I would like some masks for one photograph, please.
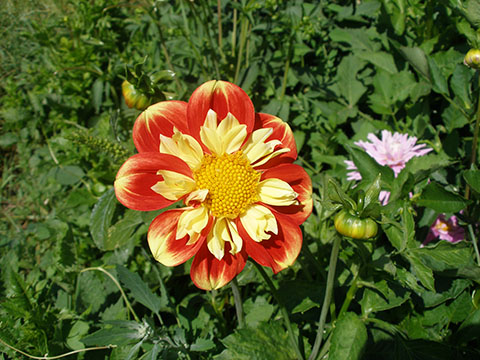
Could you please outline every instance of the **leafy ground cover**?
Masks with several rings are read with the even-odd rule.
[[[69,353],[71,359],[317,359],[480,359],[478,335],[480,328],[480,257],[477,249],[480,179],[477,167],[479,108],[478,71],[462,64],[468,49],[479,47],[480,5],[475,1],[432,0],[294,1],[133,1],[81,0],[19,1],[7,0],[0,10],[0,147],[2,155],[0,238],[0,358],[21,359],[28,355],[43,359]],[[141,110],[126,107],[121,88],[125,79],[135,82],[155,101],[170,99],[187,100],[194,89],[210,79],[222,79],[239,85],[251,97],[256,110],[281,117],[293,129],[299,154],[297,163],[305,168],[313,181],[314,212],[303,225],[303,247],[294,265],[276,275],[249,262],[233,284],[209,292],[196,288],[189,277],[191,262],[168,268],[154,261],[146,242],[147,227],[159,212],[140,212],[124,208],[115,198],[113,184],[120,165],[135,152],[131,136],[133,124]],[[382,130],[409,135],[430,152],[409,158],[402,168],[380,164],[365,144],[373,133],[382,140]],[[375,221],[379,232],[368,240],[356,239],[349,224],[340,224],[345,237],[338,234],[333,219],[342,207]],[[389,192],[388,201],[376,202],[379,189]],[[345,161],[352,161],[358,172],[354,178]],[[146,74],[155,76],[155,84],[146,83]]]

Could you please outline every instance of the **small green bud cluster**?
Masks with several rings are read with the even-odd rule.
[[[94,152],[96,153],[100,152],[112,158],[115,163],[120,163],[125,161],[131,154],[121,145],[113,142],[107,139],[91,135],[86,131],[80,131],[72,134],[70,137],[71,140],[76,143],[86,147],[90,152]]]

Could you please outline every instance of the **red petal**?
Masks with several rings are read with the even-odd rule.
[[[152,190],[151,187],[158,182],[162,180],[162,176],[156,174],[158,170],[168,170],[177,172],[192,177],[191,171],[187,164],[177,157],[168,154],[152,153],[143,152],[135,155],[129,158],[122,166],[118,172],[114,185],[117,198],[122,204],[131,209],[144,211],[157,210],[165,207],[175,202],[167,199]]]
[[[201,289],[208,290],[217,289],[224,286],[243,270],[247,260],[247,256],[244,250],[234,255],[229,252],[230,248],[228,243],[225,243],[225,253],[221,261],[217,259],[208,250],[206,242],[203,245],[195,256],[192,264],[190,273],[192,280],[197,287]]]
[[[298,256],[302,246],[302,234],[299,226],[292,221],[285,215],[275,214],[278,225],[278,235],[272,234],[270,239],[259,242],[252,240],[248,235],[239,221],[236,223],[240,234],[244,241],[245,249],[248,255],[260,265],[270,267],[276,273],[293,264]]]
[[[203,243],[211,227],[211,223],[207,226],[198,240],[194,244],[186,245],[189,239],[188,235],[181,239],[175,239],[178,220],[184,209],[167,210],[155,218],[151,224],[148,231],[148,242],[151,250],[156,260],[166,266],[176,266],[183,263],[196,254]]]
[[[228,82],[222,81],[212,80],[205,83],[196,89],[189,100],[187,109],[188,123],[190,134],[198,140],[200,128],[204,123],[208,110],[212,109],[216,112],[218,121],[223,120],[229,112],[233,114],[240,123],[246,125],[248,134],[253,130],[255,119],[255,114],[253,104],[247,94],[238,86]]]
[[[138,152],[159,152],[160,138],[160,134],[171,137],[175,126],[180,132],[187,132],[187,103],[182,101],[164,101],[152,105],[140,114],[135,123],[133,129],[133,140]]]
[[[256,113],[255,130],[261,128],[272,128],[273,132],[266,141],[270,141],[276,139],[281,141],[282,145],[277,147],[276,150],[283,148],[288,148],[291,150],[274,158],[260,168],[268,168],[285,162],[290,163],[297,159],[297,148],[293,133],[289,125],[281,119],[273,115],[262,113]]]
[[[300,226],[311,214],[313,205],[312,192],[312,185],[310,177],[301,166],[294,164],[282,164],[266,170],[262,175],[261,180],[269,178],[278,178],[288,183],[298,195],[297,199],[300,203],[298,205],[284,206],[278,206],[264,205],[276,212],[289,216],[290,219]]]

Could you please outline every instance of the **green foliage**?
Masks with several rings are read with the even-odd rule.
[[[373,241],[342,239],[333,292],[320,353],[334,359],[474,359],[480,357],[478,300],[480,271],[477,247],[480,189],[475,132],[479,96],[478,73],[462,64],[468,49],[480,47],[480,6],[477,1],[366,0],[362,1],[221,1],[179,1],[50,0],[46,1],[5,0],[0,10],[0,147],[2,158],[0,238],[0,340],[34,356],[54,356],[80,349],[71,359],[294,359],[298,357],[284,322],[286,308],[301,355],[307,358],[312,354],[327,281],[331,243],[336,234],[332,220],[340,207],[347,207],[376,220],[381,230]],[[154,262],[146,240],[147,227],[159,212],[136,212],[118,204],[112,186],[118,168],[134,151],[130,133],[139,111],[127,108],[120,87],[126,78],[151,98],[185,100],[199,84],[214,78],[235,82],[250,95],[258,112],[271,113],[288,122],[294,132],[299,152],[299,163],[311,174],[314,191],[314,212],[303,226],[304,244],[297,262],[289,269],[271,277],[278,291],[274,296],[249,263],[238,279],[245,317],[240,327],[230,286],[206,293],[195,288],[188,274],[191,262],[170,269]],[[382,130],[407,133],[434,150],[427,155],[412,158],[397,176],[388,166],[382,166],[354,143]],[[456,215],[468,241],[455,244],[436,240],[421,248],[438,214]],[[353,160],[363,180],[354,184],[346,180],[346,160]],[[21,359],[24,355],[2,343],[0,353],[1,359]],[[377,201],[379,190],[390,191],[388,204],[381,207]],[[93,346],[106,347],[95,351],[82,351]]]

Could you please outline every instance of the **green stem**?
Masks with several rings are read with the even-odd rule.
[[[235,75],[234,79],[234,83],[237,84],[240,70],[240,68],[242,61],[243,53],[245,45],[247,34],[248,23],[248,19],[244,16],[242,19],[241,24],[240,41],[239,50],[237,56],[237,61]]]
[[[290,36],[289,44],[287,54],[287,58],[284,67],[284,72],[280,97],[280,100],[283,100],[285,94],[288,75],[290,64],[291,57],[292,53],[292,45],[293,43],[292,36]]]
[[[207,5],[205,1],[200,1],[203,14],[204,18],[201,22],[204,27],[211,50],[211,56],[214,66],[217,79],[220,80],[220,73],[216,54],[211,35],[210,34],[210,28],[208,25],[208,21],[209,17],[208,12],[207,14],[208,9],[206,9]]]
[[[338,256],[339,252],[340,244],[342,238],[337,235],[334,240],[329,263],[327,281],[323,305],[322,306],[317,333],[314,345],[309,360],[313,360],[316,359],[319,350],[322,342],[323,334],[325,326],[326,318],[332,295],[333,291],[335,273]]]
[[[479,97],[477,105],[476,120],[473,140],[471,154],[470,165],[474,165],[476,162],[477,145],[479,132],[480,122],[480,90],[479,93]],[[467,184],[465,193],[465,197],[468,201],[470,193],[470,188],[468,184]],[[480,74],[479,76],[479,85],[480,83]]]
[[[100,271],[106,274],[115,284],[119,290],[124,300],[127,307],[132,314],[135,320],[135,321],[140,322],[140,320],[135,312],[131,306],[130,302],[129,302],[127,297],[120,284],[114,276],[107,271],[101,267],[91,267],[81,270],[80,273],[82,273],[88,271]]]
[[[274,297],[278,304],[284,319],[288,334],[292,344],[296,352],[297,356],[299,360],[304,359],[303,355],[301,353],[294,335],[293,328],[292,328],[287,309],[283,303],[280,299],[278,292],[275,286],[261,265],[253,261],[252,262],[256,268],[267,284],[270,290],[273,297]]]
[[[237,23],[237,10],[235,7],[233,10],[233,23],[232,34],[231,45],[232,49],[231,52],[231,56],[234,57],[235,56],[236,42]],[[238,0],[234,0],[235,4],[237,1]]]
[[[14,351],[19,353],[27,357],[32,359],[43,360],[53,360],[58,359],[80,353],[95,350],[102,350],[116,348],[117,346],[118,345],[98,346],[100,347],[85,348],[73,351],[59,355],[55,356],[46,356],[48,355],[41,356],[37,356],[31,355],[21,350],[16,348],[11,345],[0,339],[0,343]]]
[[[479,250],[477,245],[477,241],[473,230],[473,227],[470,223],[468,226],[469,233],[474,247],[478,265],[480,266],[480,255]]]
[[[243,305],[241,295],[239,289],[238,283],[236,278],[234,278],[230,284],[232,291],[234,299],[235,306],[238,322],[238,326],[239,328],[243,328],[245,323],[244,322],[244,318]]]
[[[358,289],[358,284],[357,286],[358,280],[358,276],[355,276],[355,277],[347,293],[343,304],[338,315],[338,319],[339,318],[347,311],[350,304],[354,297],[356,292]]]

